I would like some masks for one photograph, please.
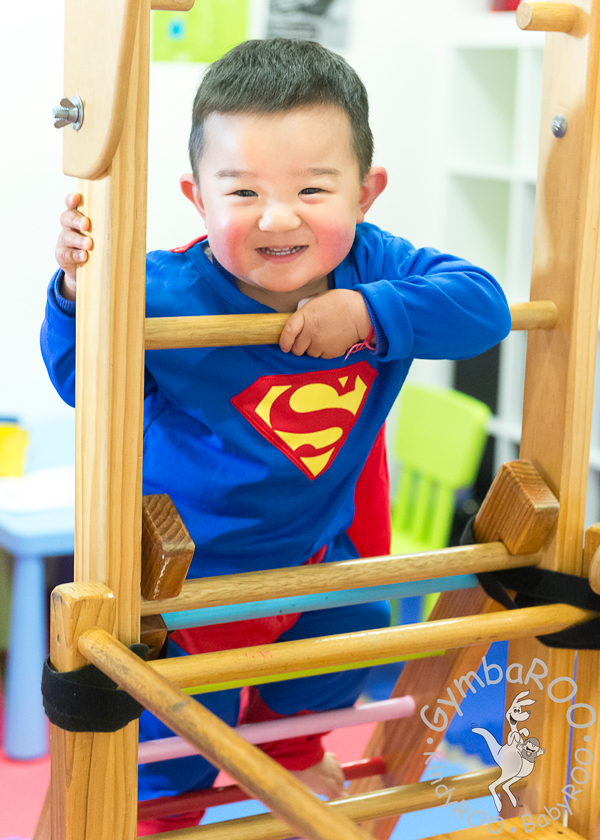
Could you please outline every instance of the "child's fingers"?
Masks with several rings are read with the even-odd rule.
[[[88,261],[88,256],[87,251],[65,247],[57,247],[55,254],[59,266],[65,271],[83,264]]]
[[[67,195],[65,199],[65,203],[68,209],[76,209],[79,205],[83,203],[83,197],[80,193],[74,192]]]
[[[282,350],[287,353],[291,350],[294,345],[298,335],[300,334],[304,326],[304,316],[301,309],[290,316],[281,334],[279,343]]]
[[[71,229],[65,229],[60,235],[58,243],[59,247],[64,247],[87,251],[93,250],[93,240],[88,236]]]
[[[313,347],[311,347],[312,343],[312,339],[307,329],[303,329],[296,338],[292,347],[292,353],[295,355],[300,356],[306,353],[311,356],[317,357],[321,355],[320,351]]]
[[[84,232],[90,230],[91,226],[89,218],[80,213],[78,210],[70,209],[63,212],[60,217],[61,227],[65,230],[76,230]]]
[[[89,218],[79,211],[79,208],[83,202],[83,196],[79,193],[71,193],[66,196],[65,201],[67,210],[62,213],[60,218],[62,229],[70,229],[82,231],[91,231],[91,223]]]
[[[71,229],[63,229],[58,239],[55,251],[56,260],[63,270],[67,271],[87,262],[88,256],[87,252],[93,249],[93,242],[90,237],[80,233]]]

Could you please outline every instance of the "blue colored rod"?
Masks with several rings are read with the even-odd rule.
[[[220,624],[231,622],[277,615],[283,615],[370,602],[385,599],[395,599],[446,591],[473,588],[477,585],[476,575],[466,574],[456,576],[379,586],[337,591],[229,605],[225,605],[163,614],[163,618],[169,631]]]

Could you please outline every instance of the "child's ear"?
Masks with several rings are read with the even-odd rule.
[[[206,216],[206,213],[202,198],[192,174],[188,173],[181,176],[180,181],[180,188],[185,197],[192,202],[204,220]]]
[[[385,168],[379,166],[377,167],[372,167],[367,174],[360,188],[357,215],[357,223],[364,221],[365,215],[375,200],[383,191],[387,185],[388,177]]]

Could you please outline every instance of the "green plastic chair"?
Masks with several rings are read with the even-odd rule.
[[[447,546],[454,514],[456,490],[471,486],[475,481],[486,441],[486,427],[491,414],[490,409],[482,402],[455,390],[407,383],[402,390],[394,453],[401,463],[402,469],[395,498],[392,502],[392,555],[434,550]],[[424,604],[425,619],[432,608],[438,595],[429,595]]]

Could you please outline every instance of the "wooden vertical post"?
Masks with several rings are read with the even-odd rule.
[[[80,181],[79,189],[84,197],[83,212],[91,218],[95,248],[86,267],[79,272],[77,310],[76,470],[75,581],[98,581],[107,585],[116,595],[115,635],[127,646],[138,640],[140,615],[141,471],[142,438],[147,151],[150,0],[139,0],[139,13],[126,97],[117,98],[117,107],[125,110],[123,130],[109,168],[94,181]],[[137,785],[137,722],[113,734],[61,733],[52,743],[52,840],[131,840],[136,837]],[[94,102],[85,103],[91,118]],[[100,68],[103,59],[99,54],[95,59]],[[93,42],[85,46],[93,52]]]
[[[600,711],[599,705],[600,671],[600,651],[579,651],[577,655],[577,668],[575,677],[578,690],[573,702],[588,705],[587,709],[582,706],[572,714],[577,726],[573,728],[572,750],[572,768],[582,768],[575,771],[574,777],[585,784],[577,784],[578,794],[577,809],[569,819],[569,826],[589,840],[600,840],[600,799],[598,795],[600,784],[600,729],[597,718]],[[597,523],[586,530],[583,565],[583,576],[589,576],[591,563],[600,539],[600,530]],[[586,726],[589,721],[595,725]]]
[[[51,785],[52,805],[51,822],[53,839],[100,837],[103,819],[104,804],[124,780],[112,765],[112,749],[116,749],[121,765],[124,759],[123,746],[128,746],[125,739],[116,744],[112,734],[85,732],[76,734],[51,725]],[[73,583],[57,587],[52,594],[50,646],[51,661],[58,672],[76,670],[88,664],[78,650],[78,639],[82,631],[96,625],[113,632],[116,613],[116,600],[112,592],[105,585],[97,583]],[[114,836],[128,837],[122,811],[114,825]],[[103,759],[90,766],[92,753],[96,759],[101,755]]]
[[[126,645],[138,640],[141,562],[141,471],[143,398],[147,159],[149,43],[149,2],[140,0],[140,17],[130,77],[123,134],[108,172],[97,180],[79,182],[84,199],[83,211],[91,218],[95,249],[79,277],[77,307],[76,465],[75,580],[97,580],[105,583],[117,594],[117,636]]]
[[[521,457],[531,460],[561,503],[556,529],[542,550],[542,567],[574,574],[582,574],[582,552],[600,292],[597,237],[600,218],[600,109],[598,101],[598,73],[600,42],[600,3],[596,0],[578,0],[578,26],[569,34],[554,31],[546,35],[541,123],[539,170],[536,197],[531,299],[552,299],[558,305],[559,319],[556,329],[528,333]],[[536,735],[548,751],[524,795],[524,806],[533,814],[545,804],[562,801],[568,761],[570,732],[564,705],[550,702],[545,692],[540,692],[535,707]],[[536,640],[522,641],[509,646],[509,662],[529,663],[534,655],[544,660],[549,670],[548,680],[574,675],[574,652],[544,648]],[[552,121],[560,113],[566,118],[567,130],[563,137],[553,136]]]

